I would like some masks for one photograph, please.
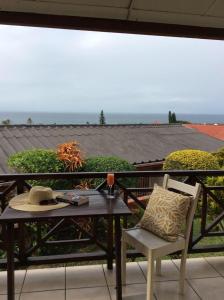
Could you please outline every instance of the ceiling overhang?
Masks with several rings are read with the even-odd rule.
[[[170,36],[200,38],[215,39],[224,39],[224,0],[120,0],[20,0],[0,0],[0,24],[44,27],[100,31],[126,33]]]

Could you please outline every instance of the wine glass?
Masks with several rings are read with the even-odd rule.
[[[113,192],[114,178],[114,173],[108,173],[107,176],[108,193],[108,198],[112,198],[110,199],[114,198]]]

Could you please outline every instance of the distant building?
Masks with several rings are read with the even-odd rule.
[[[0,126],[0,173],[7,173],[12,171],[7,168],[7,160],[10,155],[20,151],[35,148],[44,148],[55,149],[58,144],[74,140],[78,141],[86,157],[93,156],[118,156],[137,166],[139,170],[160,169],[165,157],[172,151],[190,148],[208,151],[214,151],[223,146],[224,144],[221,140],[211,137],[201,133],[196,130],[180,125],[171,125],[157,124],[155,125],[18,125]]]
[[[188,128],[192,128],[195,129],[200,132],[218,139],[224,141],[224,124],[186,124],[184,125]]]

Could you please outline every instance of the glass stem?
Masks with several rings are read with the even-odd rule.
[[[109,185],[109,195],[112,195],[112,185]]]

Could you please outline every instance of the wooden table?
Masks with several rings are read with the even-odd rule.
[[[8,300],[15,300],[14,285],[14,242],[15,244],[14,235],[14,223],[44,222],[50,219],[55,219],[77,217],[102,217],[107,218],[112,217],[115,222],[115,250],[116,272],[116,292],[117,300],[122,300],[121,267],[121,231],[120,218],[123,216],[127,216],[131,214],[131,212],[120,197],[118,196],[113,199],[108,199],[106,194],[102,192],[95,192],[89,196],[89,204],[78,207],[70,206],[60,209],[53,210],[45,212],[37,212],[33,213],[29,212],[15,210],[9,207],[6,208],[0,217],[0,223],[4,224],[6,228],[6,234],[7,240],[5,241],[7,253],[7,282]]]

